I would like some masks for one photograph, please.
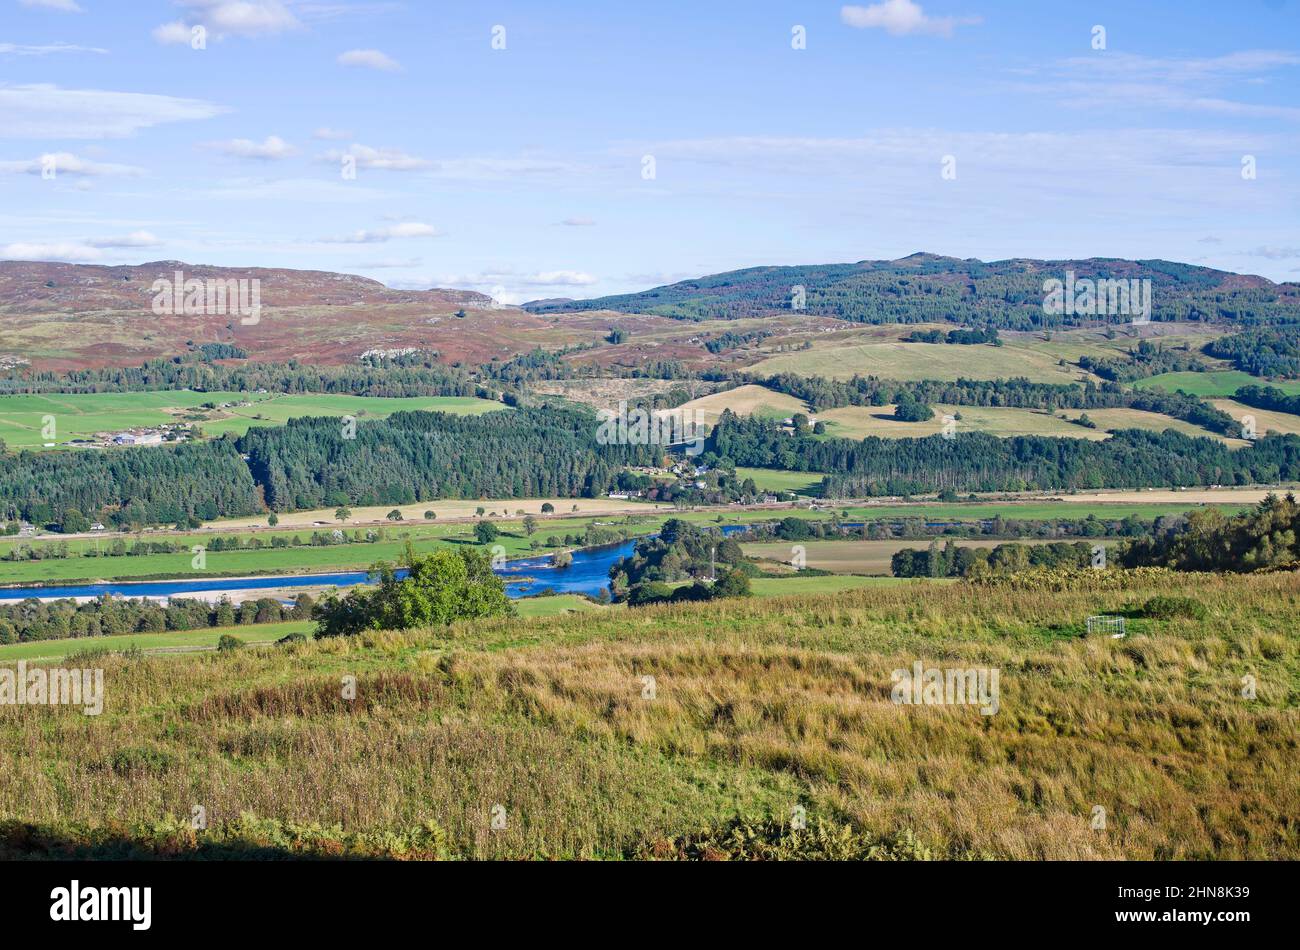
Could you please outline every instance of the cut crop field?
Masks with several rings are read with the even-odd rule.
[[[1283,434],[1300,434],[1300,416],[1289,413],[1258,409],[1230,399],[1213,399],[1209,401],[1217,408],[1227,413],[1240,423],[1248,416],[1254,417],[1257,435],[1262,436],[1271,431]]]
[[[682,405],[671,413],[683,413],[683,418],[690,419],[709,425],[715,424],[724,411],[729,409],[737,415],[752,416],[767,419],[782,419],[790,417],[797,413],[809,413],[803,400],[757,385],[743,385],[732,389],[698,398]]]
[[[1091,429],[1066,420],[1078,418],[1082,413],[1078,410],[1066,410],[1056,413],[1019,408],[963,406],[935,404],[933,418],[923,422],[907,422],[893,418],[894,406],[875,407],[853,406],[830,410],[814,417],[827,425],[827,436],[857,439],[873,436],[884,438],[915,438],[936,435],[944,429],[944,416],[951,416],[955,423],[955,433],[975,431],[999,437],[1036,436],[1098,440],[1110,438],[1110,430],[1133,428],[1161,431],[1171,428],[1192,436],[1219,438],[1231,444],[1245,445],[1239,440],[1226,439],[1208,430],[1162,414],[1128,409],[1090,410],[1086,413],[1098,426]]]
[[[930,859],[1293,860],[1300,856],[1295,755],[1300,736],[1300,641],[1290,635],[1300,584],[1296,573],[1232,576],[1134,575],[1115,590],[1017,590],[960,583],[883,582],[835,594],[725,600],[538,618],[498,618],[440,628],[189,655],[103,658],[106,703],[99,717],[66,707],[0,706],[0,857],[62,856],[503,858],[786,857]],[[894,701],[894,670],[933,666],[998,670],[997,704],[910,705]],[[1124,610],[1158,595],[1194,601],[1195,617],[1133,620],[1125,640],[1083,637],[1085,617]],[[796,804],[806,810],[809,834],[792,836],[787,821]],[[192,830],[188,810],[196,800],[208,808],[207,828]],[[338,682],[356,676],[356,698],[342,698]],[[1106,808],[1106,832],[1091,827],[1095,806]],[[1247,674],[1259,684],[1254,699],[1240,696]],[[510,817],[504,829],[492,830],[499,809]],[[654,699],[645,699],[646,676],[654,676]]]
[[[847,380],[855,375],[902,380],[942,380],[1026,377],[1035,382],[1072,383],[1082,378],[1096,380],[1093,376],[1072,365],[1059,366],[1060,357],[1039,349],[1032,343],[1019,343],[997,347],[990,345],[973,346],[903,342],[901,338],[921,326],[891,327],[829,335],[814,341],[811,348],[779,354],[750,366],[748,371],[762,375],[785,373]]]
[[[805,566],[844,575],[890,575],[892,556],[898,551],[910,548],[925,550],[936,539],[940,545],[946,545],[950,539],[959,547],[991,549],[1005,543],[1041,544],[1050,542],[1036,539],[992,540],[979,539],[973,540],[923,537],[911,539],[881,540],[817,540],[797,542],[804,551]],[[743,543],[742,548],[746,555],[790,564],[794,556],[791,542]],[[1096,539],[1064,538],[1068,542],[1086,540],[1091,544],[1109,544],[1114,543]]]
[[[1140,338],[1157,338],[1166,345],[1187,345],[1194,349],[1223,332],[1189,324],[1149,325],[1140,329],[1124,328],[1110,340],[1101,329],[1003,334],[1003,346],[913,343],[901,339],[917,329],[952,330],[952,324],[882,325],[825,335],[813,339],[811,348],[775,354],[750,366],[748,371],[766,376],[783,372],[840,379],[871,375],[886,379],[923,380],[989,379],[1023,377],[1035,382],[1064,383],[1101,380],[1075,365],[1081,356],[1119,357]]]

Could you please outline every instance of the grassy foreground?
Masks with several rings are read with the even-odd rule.
[[[0,855],[370,855],[404,857],[824,857],[1274,859],[1300,858],[1300,784],[1294,780],[1300,733],[1300,647],[1294,631],[1300,575],[1225,577],[1155,573],[1132,581],[1130,590],[1021,590],[965,585],[883,585],[831,595],[770,598],[584,613],[208,654],[104,659],[106,706],[98,718],[67,708],[0,706]],[[969,706],[910,706],[891,703],[891,671],[917,662],[944,667],[994,667],[1001,671],[1000,710],[990,717]],[[1159,594],[1191,598],[1205,609],[1202,619],[1131,619],[1127,640],[1080,636],[1087,615],[1121,611]],[[208,812],[207,830],[190,830],[194,805]],[[788,826],[796,806],[807,810],[807,831]],[[1246,675],[1256,678],[1256,699],[1241,696]],[[345,700],[341,683],[356,676],[356,697]],[[1105,829],[1092,828],[1098,806],[1106,811]]]

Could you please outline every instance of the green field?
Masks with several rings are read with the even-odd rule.
[[[890,577],[872,577],[847,575],[809,576],[793,576],[778,578],[755,578],[750,582],[753,595],[762,597],[829,594],[868,587],[891,586],[895,585],[949,583],[946,579],[942,580],[896,578]]]
[[[341,395],[304,394],[300,395],[277,395],[245,408],[232,408],[226,411],[230,417],[200,424],[204,437],[216,437],[229,432],[242,434],[252,427],[281,425],[293,418],[308,416],[335,416],[352,415],[360,421],[369,418],[382,418],[399,411],[437,411],[457,414],[476,415],[505,408],[502,403],[470,397],[420,397],[398,398]]]
[[[1222,397],[1232,396],[1238,388],[1249,385],[1270,386],[1280,389],[1289,395],[1300,395],[1300,381],[1269,381],[1241,371],[1231,371],[1166,373],[1133,382],[1134,388],[1141,389],[1159,388],[1171,392],[1181,390],[1197,396]]]
[[[735,470],[739,479],[753,479],[759,491],[774,492],[792,491],[800,495],[815,496],[819,493],[822,473],[810,472],[793,472],[774,469],[739,467]]]
[[[51,441],[61,446],[74,439],[89,439],[97,432],[114,432],[130,428],[162,425],[175,419],[168,409],[194,409],[206,402],[219,403],[244,399],[255,401],[268,400],[270,396],[233,393],[201,393],[185,390],[167,392],[27,395],[0,395],[0,438],[11,448],[39,448]],[[53,417],[54,438],[45,438],[42,431],[47,425],[48,417]]]
[[[395,398],[312,394],[298,395],[215,392],[201,393],[187,390],[158,392],[0,396],[0,438],[11,448],[39,448],[51,442],[63,448],[72,440],[93,438],[94,434],[180,422],[188,409],[209,416],[211,420],[194,423],[207,438],[230,432],[241,434],[253,426],[279,425],[294,417],[353,415],[359,419],[384,417],[400,410],[430,410],[474,414],[504,408],[500,403],[468,397],[429,397]],[[251,403],[217,410],[201,410],[203,403]],[[52,416],[55,436],[47,439],[43,431]]]
[[[112,636],[51,640],[0,645],[0,664],[21,660],[59,660],[71,654],[90,649],[106,649],[114,651],[124,651],[129,649],[152,650],[183,647],[215,647],[221,635],[230,634],[247,644],[271,643],[291,633],[300,632],[309,634],[314,625],[309,621],[285,621],[285,622],[160,633],[141,633]]]

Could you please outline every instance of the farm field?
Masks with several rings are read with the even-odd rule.
[[[840,379],[871,375],[886,379],[907,380],[935,379],[939,380],[1012,378],[1023,376],[1035,382],[1066,383],[1100,379],[1074,365],[1081,356],[1119,357],[1140,338],[1158,338],[1167,345],[1189,344],[1193,349],[1223,333],[1190,324],[1148,325],[1139,332],[1125,327],[1111,340],[1100,329],[1053,331],[1049,340],[1041,332],[1003,333],[1003,346],[909,343],[901,339],[915,330],[938,329],[945,332],[955,328],[950,324],[894,324],[825,335],[815,339],[810,349],[778,353],[749,367],[749,371],[763,376],[785,372]]]
[[[778,469],[752,468],[737,466],[736,471],[738,478],[743,479],[752,478],[759,490],[770,492],[792,491],[806,496],[816,496],[819,492],[822,473],[814,472],[792,472]]]
[[[1275,632],[1291,625],[1300,577],[1279,575],[1135,578],[1121,591],[1013,592],[958,583],[926,584],[924,608],[918,610],[915,582],[879,582],[831,596],[759,598],[532,619],[491,619],[438,628],[216,653],[102,660],[110,691],[103,715],[89,722],[77,710],[0,708],[0,819],[33,823],[23,836],[0,840],[0,853],[16,857],[42,834],[97,855],[109,829],[140,853],[289,854],[470,858],[614,858],[687,855],[687,835],[707,834],[726,857],[730,831],[805,807],[810,827],[848,828],[843,846],[856,855],[873,846],[896,858],[1092,859],[1295,859],[1300,853],[1290,818],[1300,811],[1294,772],[1300,644]],[[891,672],[918,662],[1001,669],[998,712],[988,716],[965,706],[913,706],[891,703]],[[1133,620],[1126,641],[1081,636],[1084,618],[1159,595],[1191,598],[1205,609],[1202,619]],[[210,824],[196,835],[177,802],[207,802]],[[1112,832],[1099,836],[1089,825],[1094,805],[1106,806]],[[1238,684],[1247,673],[1259,680],[1258,698],[1242,703]],[[338,697],[342,675],[358,676],[356,702]],[[512,816],[504,831],[489,828],[495,803]],[[272,759],[234,753],[269,743],[278,751]],[[656,677],[656,701],[643,701],[644,675]],[[104,761],[147,762],[148,768],[103,768]]]
[[[767,419],[781,419],[789,417],[796,413],[809,413],[804,401],[762,386],[749,384],[689,401],[670,413],[686,413],[682,418],[691,418],[708,425],[714,425],[725,410],[729,409],[739,415],[755,416]]]
[[[1300,394],[1300,381],[1292,380],[1269,381],[1238,370],[1226,370],[1200,373],[1196,372],[1167,373],[1135,381],[1132,385],[1137,389],[1160,388],[1170,391],[1183,390],[1193,395],[1205,397],[1231,397],[1239,387],[1251,385],[1276,387],[1290,395]]]
[[[29,395],[0,395],[0,439],[12,448],[36,449],[51,441],[61,445],[73,439],[85,439],[97,432],[116,431],[136,427],[159,426],[176,420],[169,409],[194,409],[206,402],[219,403],[244,399],[254,402],[270,400],[268,395],[229,393],[202,393],[186,390],[157,392]],[[47,439],[42,436],[46,416],[54,416],[55,439]]]
[[[229,634],[249,645],[271,643],[291,633],[309,634],[314,625],[309,621],[286,621],[274,623],[234,626],[162,633],[140,633],[111,636],[50,640],[0,645],[0,664],[15,662],[19,660],[40,661],[60,660],[79,651],[104,649],[121,652],[129,649],[152,650],[185,647],[215,647],[221,635]]]
[[[959,547],[991,549],[1005,543],[1039,544],[1051,542],[1037,539],[992,540],[974,539],[923,538],[887,540],[813,540],[797,542],[804,550],[807,567],[829,571],[843,575],[877,575],[890,576],[892,554],[904,549],[926,549],[936,539],[941,546],[951,540]],[[773,560],[789,564],[793,556],[791,542],[743,543],[742,548],[746,555]],[[1070,542],[1085,540],[1091,544],[1111,544],[1115,542],[1101,539],[1064,538],[1059,540]]]
[[[1054,413],[1018,408],[961,406],[936,404],[934,418],[924,422],[906,422],[893,418],[894,407],[843,407],[827,411],[815,417],[827,424],[827,436],[859,439],[871,436],[886,438],[911,438],[935,435],[943,430],[945,416],[952,416],[956,422],[955,432],[976,431],[999,437],[1040,436],[1102,440],[1110,437],[1108,430],[1135,428],[1160,431],[1171,428],[1192,436],[1224,438],[1208,430],[1162,414],[1129,409],[1091,410],[1086,413],[1097,425],[1096,430],[1080,426],[1059,417],[1078,418],[1082,413],[1078,410],[1064,410]],[[1246,444],[1240,440],[1222,439],[1231,444]]]
[[[1210,399],[1211,404],[1230,415],[1240,423],[1245,416],[1254,416],[1257,435],[1262,436],[1271,431],[1283,434],[1300,434],[1300,416],[1288,413],[1259,409],[1228,399]]]
[[[480,506],[488,516],[517,515],[519,511],[541,517],[543,504],[552,504],[555,515],[585,515],[646,514],[671,510],[672,505],[607,498],[521,498],[486,500],[445,499],[394,506],[361,506],[350,508],[351,516],[341,524],[335,517],[335,508],[278,513],[279,527],[345,527],[391,524],[386,517],[395,507],[407,521],[423,521],[425,511],[434,511],[437,520],[476,518]],[[223,532],[266,525],[266,515],[256,517],[232,518],[208,522],[207,529]],[[543,527],[549,522],[544,519],[539,522]]]
[[[222,412],[226,417],[199,424],[204,437],[218,437],[227,433],[241,435],[252,427],[284,425],[291,418],[311,416],[337,416],[350,415],[361,421],[370,418],[382,418],[399,411],[436,411],[462,415],[474,415],[505,409],[504,405],[498,402],[470,397],[439,396],[398,398],[316,394],[279,394],[245,408],[231,408]]]
[[[1128,409],[1092,410],[1087,413],[1099,426],[1094,430],[1068,422],[1082,414],[1080,410],[1064,410],[1051,413],[1024,408],[934,405],[934,418],[923,422],[907,422],[893,418],[894,406],[845,406],[813,415],[801,401],[758,385],[748,385],[686,403],[682,409],[701,411],[711,425],[726,407],[741,415],[757,414],[762,418],[786,418],[800,411],[827,425],[826,438],[845,438],[858,440],[872,436],[884,438],[921,438],[943,432],[944,417],[949,415],[957,419],[956,432],[977,431],[999,437],[1030,435],[1101,440],[1109,437],[1108,429],[1135,428],[1160,431],[1171,428],[1192,436],[1219,438],[1230,444],[1245,445],[1243,441],[1224,438],[1208,430],[1159,413]],[[783,485],[774,485],[773,490],[784,489]]]
[[[748,367],[751,373],[773,375],[785,372],[838,379],[872,375],[887,379],[908,380],[937,379],[942,380],[1026,377],[1035,382],[1067,383],[1096,378],[1076,367],[1057,365],[1060,358],[1036,349],[1032,344],[972,346],[902,342],[899,337],[919,327],[909,326],[901,330],[893,326],[890,337],[849,335],[842,338],[817,340],[811,349],[779,354]]]
[[[38,449],[51,440],[64,449],[70,440],[91,438],[96,432],[113,432],[131,428],[158,426],[180,420],[179,410],[195,410],[211,417],[211,421],[195,423],[204,437],[216,437],[227,433],[242,434],[253,426],[280,425],[294,417],[355,415],[357,419],[381,418],[401,410],[432,410],[463,414],[474,414],[506,408],[500,403],[468,397],[428,397],[394,398],[351,396],[197,392],[187,390],[158,392],[32,395],[0,395],[0,439],[12,448]],[[249,402],[248,407],[232,407],[222,410],[201,410],[203,403]],[[42,432],[47,417],[54,417],[55,439],[45,439]]]

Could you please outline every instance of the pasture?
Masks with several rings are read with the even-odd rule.
[[[359,420],[384,417],[403,410],[441,411],[459,414],[476,414],[505,408],[501,403],[468,397],[428,397],[394,398],[341,395],[197,392],[187,390],[158,392],[28,395],[0,395],[0,438],[12,449],[38,449],[53,441],[57,448],[69,448],[72,440],[89,439],[97,433],[110,433],[135,428],[155,427],[188,420],[205,437],[218,437],[226,433],[243,434],[251,427],[280,425],[296,417],[353,415]],[[44,436],[52,420],[54,438]],[[225,408],[203,409],[209,402],[219,407]]]

